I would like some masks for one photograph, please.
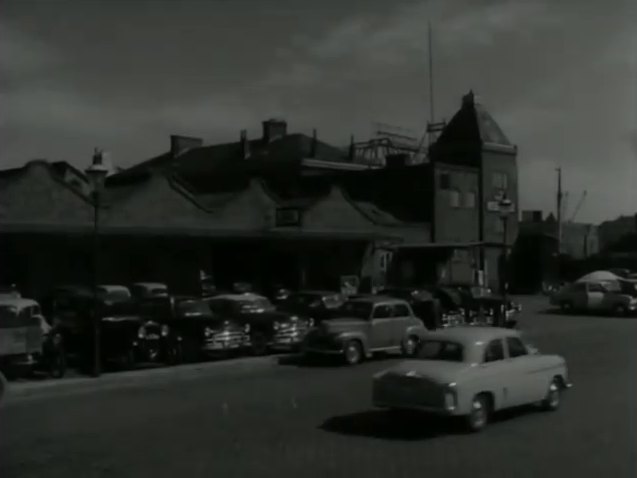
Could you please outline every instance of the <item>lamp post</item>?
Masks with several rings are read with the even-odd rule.
[[[503,299],[503,304],[501,312],[499,315],[499,326],[503,326],[506,321],[506,314],[508,299],[508,291],[507,282],[508,278],[507,269],[507,250],[508,228],[508,219],[514,208],[513,202],[505,196],[499,201],[499,212],[503,225],[502,248],[502,257],[501,268],[502,272],[500,276]]]
[[[96,148],[93,156],[93,160],[91,166],[86,171],[91,187],[91,203],[93,207],[93,248],[92,252],[93,264],[92,291],[93,295],[92,299],[93,351],[93,376],[98,378],[101,374],[100,325],[100,316],[98,297],[99,273],[99,219],[101,195],[105,180],[109,170],[103,163],[103,152]]]

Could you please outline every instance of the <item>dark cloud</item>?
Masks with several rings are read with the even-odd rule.
[[[579,218],[596,220],[637,209],[635,143],[637,105],[635,63],[635,2],[626,0],[494,1],[467,0],[323,2],[288,0],[179,1],[5,1],[0,25],[0,80],[2,164],[16,165],[32,157],[57,157],[84,163],[95,145],[112,150],[115,161],[126,165],[164,150],[170,133],[198,134],[209,141],[234,139],[247,126],[251,135],[259,134],[260,120],[271,115],[287,116],[292,130],[309,132],[315,126],[324,140],[345,144],[352,132],[358,137],[370,135],[373,121],[390,122],[421,132],[428,116],[427,79],[427,23],[431,20],[435,32],[436,108],[439,117],[450,117],[457,108],[462,94],[472,87],[520,149],[522,206],[551,208],[553,189],[547,178],[560,163],[573,190],[591,190]]]

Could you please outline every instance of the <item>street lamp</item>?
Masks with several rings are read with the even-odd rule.
[[[93,302],[92,314],[93,336],[93,376],[98,378],[101,374],[100,327],[100,315],[98,299],[99,271],[99,218],[101,193],[109,170],[103,163],[103,152],[96,148],[94,152],[92,164],[86,171],[91,187],[91,203],[93,207],[93,248],[92,252],[93,260],[93,278],[92,282]]]
[[[508,291],[507,282],[508,278],[507,269],[507,250],[508,228],[508,220],[510,215],[514,209],[514,205],[512,201],[505,196],[499,201],[499,209],[500,217],[503,223],[502,249],[501,276],[501,286],[503,293],[503,304],[499,319],[501,323],[497,325],[502,326],[506,321],[506,314],[508,299]]]

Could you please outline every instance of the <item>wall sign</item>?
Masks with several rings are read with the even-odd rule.
[[[276,212],[275,221],[275,227],[297,227],[301,225],[301,216],[302,218],[301,210],[298,208],[286,207],[288,208],[277,208]]]

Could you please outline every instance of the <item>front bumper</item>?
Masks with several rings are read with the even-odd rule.
[[[221,335],[221,334],[207,339],[203,346],[203,352],[212,353],[228,351],[234,351],[244,349],[250,347],[251,343],[248,334],[229,334]]]
[[[307,331],[300,329],[288,329],[286,330],[278,331],[272,338],[268,346],[273,350],[284,351],[291,351],[300,348],[304,342]]]
[[[445,408],[435,407],[421,406],[407,403],[403,403],[399,401],[393,402],[387,402],[379,400],[373,400],[373,406],[377,408],[396,410],[416,411],[432,415],[446,417],[459,416],[460,414],[457,409],[451,410],[443,409]]]

